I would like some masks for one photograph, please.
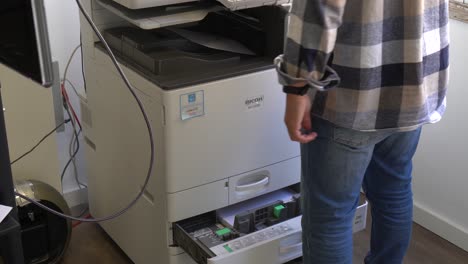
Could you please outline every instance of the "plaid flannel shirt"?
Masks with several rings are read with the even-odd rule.
[[[275,60],[279,81],[282,85],[287,86],[306,82],[311,88],[309,92],[312,102],[312,114],[330,121],[339,126],[365,131],[372,131],[385,129],[406,130],[416,128],[425,123],[433,123],[440,120],[445,110],[449,63],[449,31],[448,0],[293,0],[284,53]]]

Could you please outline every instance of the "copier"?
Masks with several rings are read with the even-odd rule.
[[[278,83],[273,63],[275,57],[283,52],[289,0],[223,0],[213,1],[169,0],[83,0],[87,8],[123,67],[126,74],[142,100],[153,126],[156,149],[155,170],[142,199],[128,212],[117,219],[100,224],[116,243],[135,263],[142,264],[261,264],[286,263],[301,256],[300,155],[299,145],[290,141],[283,123],[285,97]],[[133,98],[125,87],[107,54],[86,21],[82,18],[81,29],[87,100],[82,103],[82,115],[89,180],[88,192],[91,214],[96,217],[105,216],[122,208],[142,190],[149,154],[147,129]],[[363,202],[356,215],[355,231],[364,229],[367,203]]]

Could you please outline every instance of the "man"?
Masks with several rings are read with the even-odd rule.
[[[293,0],[284,54],[276,59],[279,79],[287,95],[285,121],[291,139],[302,144],[303,250],[305,264],[331,264],[352,263],[352,225],[362,186],[371,205],[373,221],[370,250],[365,260],[367,264],[401,264],[409,244],[411,234],[413,205],[411,186],[412,159],[417,147],[422,125],[439,121],[445,110],[445,99],[448,80],[448,0]]]

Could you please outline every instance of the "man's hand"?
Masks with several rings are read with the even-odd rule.
[[[286,110],[285,117],[285,123],[287,127],[289,135],[292,141],[296,141],[302,143],[308,143],[316,139],[318,133],[311,132],[312,128],[311,117],[310,119],[311,104],[309,96],[300,96],[291,94],[287,94]]]

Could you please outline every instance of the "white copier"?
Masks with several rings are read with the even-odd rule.
[[[300,155],[299,145],[290,141],[283,123],[285,97],[278,82],[273,63],[274,58],[282,52],[287,10],[283,0],[228,0],[187,2],[191,0],[83,0],[84,3],[123,67],[126,74],[142,100],[153,126],[156,149],[155,170],[143,197],[130,211],[115,220],[101,223],[102,227],[125,253],[137,264],[261,264],[286,263],[301,256]],[[91,213],[95,217],[105,216],[122,208],[141,191],[148,165],[149,153],[147,129],[135,101],[124,85],[107,54],[86,21],[82,19],[82,40],[88,102],[81,104],[89,178],[88,193]],[[365,224],[366,202],[358,208],[354,231],[362,230]]]

